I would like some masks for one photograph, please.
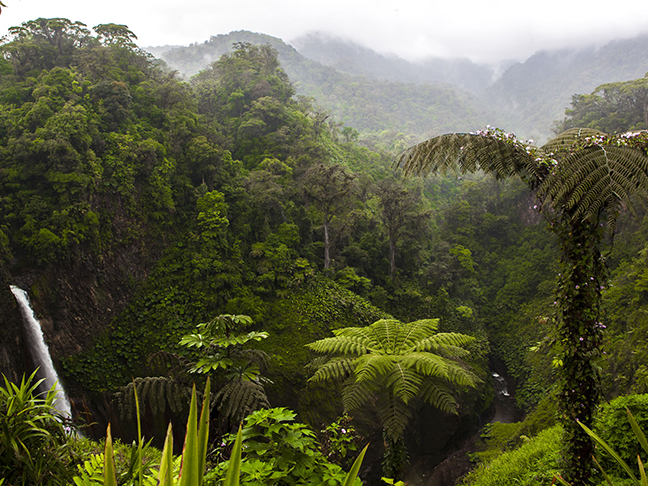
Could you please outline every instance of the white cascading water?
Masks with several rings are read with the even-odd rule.
[[[17,287],[12,285],[11,290],[19,304],[26,328],[29,348],[32,353],[36,365],[40,368],[39,372],[43,374],[45,388],[48,390],[56,384],[57,395],[54,404],[56,408],[64,417],[71,418],[71,408],[69,400],[60,382],[52,361],[48,348],[44,340],[42,330],[39,322],[35,316],[30,304],[29,297],[25,291]]]
[[[502,376],[495,372],[492,372],[492,375],[495,380],[495,389],[497,393],[505,397],[510,397],[509,393],[507,389],[507,384],[505,380]]]

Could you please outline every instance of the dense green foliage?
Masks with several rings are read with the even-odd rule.
[[[518,484],[528,486],[539,484],[551,484],[559,463],[562,431],[561,426],[554,426],[543,431],[537,437],[521,446],[516,450],[503,454],[492,461],[480,466],[466,477],[463,484],[475,486],[499,486],[507,484]]]
[[[631,412],[640,429],[644,431],[648,430],[648,395],[631,395],[619,397],[602,406],[597,417],[597,421],[594,432],[610,446],[628,465],[635,466],[637,462],[637,456],[641,456],[641,461],[646,464],[647,456],[636,437],[627,416],[627,410]],[[599,462],[608,474],[616,476],[624,476],[621,466],[602,450],[599,455]]]
[[[452,130],[467,130],[482,123],[480,119],[485,119],[490,111],[475,96],[442,82],[422,83],[398,69],[398,82],[378,77],[349,74],[349,69],[336,70],[307,58],[279,39],[270,36],[244,31],[238,31],[225,35],[212,36],[207,42],[165,50],[160,55],[170,66],[188,75],[194,75],[205,69],[223,55],[231,53],[239,43],[261,45],[268,44],[278,51],[282,66],[295,83],[297,94],[317,99],[323,120],[333,114],[336,123],[370,134],[372,138],[401,150],[407,147],[406,143],[420,139],[426,135],[442,133]],[[434,70],[434,75],[438,77],[440,71]]]
[[[4,382],[0,389],[0,474],[10,485],[67,485],[71,479],[73,464],[72,450],[68,439],[71,433],[70,427],[64,424],[63,419],[54,406],[56,391],[54,386],[43,396],[36,391],[41,381],[35,381],[35,371],[30,377],[23,376],[20,384],[10,383],[3,374]]]
[[[346,475],[340,466],[330,462],[322,453],[314,432],[305,425],[294,421],[295,413],[283,408],[256,411],[247,417],[243,425],[243,445],[245,452],[245,459],[241,467],[241,484],[258,486],[271,485],[281,486],[307,484],[341,484]],[[230,461],[223,461],[205,477],[205,485],[219,484],[225,477]],[[234,435],[225,438],[222,449],[226,450],[227,443],[231,446],[235,439]],[[354,484],[360,484],[360,480],[356,479]]]
[[[599,86],[589,95],[574,95],[572,99],[572,108],[566,111],[567,116],[562,125],[563,129],[575,127],[587,127],[610,133],[643,130],[648,129],[648,77],[623,82],[607,83]]]
[[[468,172],[482,170],[498,178],[516,177],[522,180],[537,194],[539,206],[560,244],[561,266],[556,293],[556,342],[559,353],[559,400],[565,435],[565,475],[576,485],[590,484],[593,442],[577,422],[591,426],[595,409],[600,397],[599,379],[597,361],[601,354],[602,331],[604,327],[600,321],[601,295],[607,274],[602,255],[605,222],[612,233],[620,207],[634,208],[634,199],[648,200],[648,133],[644,132],[614,136],[587,129],[572,129],[562,133],[540,148],[516,140],[515,136],[498,130],[488,129],[477,133],[444,135],[419,144],[405,151],[399,160],[408,173],[445,172],[452,169]]]
[[[331,398],[342,389],[307,383],[312,352],[304,345],[330,336],[335,329],[364,327],[383,318],[410,322],[439,316],[439,332],[476,336],[468,346],[474,373],[488,383],[487,362],[508,374],[518,404],[527,411],[556,390],[556,365],[565,349],[556,348],[554,290],[559,280],[559,245],[543,224],[525,183],[496,180],[481,174],[423,179],[403,177],[390,161],[422,131],[455,129],[453,117],[474,120],[470,103],[446,88],[380,85],[395,112],[374,106],[375,84],[323,69],[320,76],[330,76],[330,91],[317,92],[317,103],[343,103],[347,118],[335,120],[313,100],[294,95],[304,86],[292,84],[272,47],[241,43],[194,78],[185,82],[134,45],[134,34],[124,26],[106,23],[93,29],[64,19],[39,19],[14,29],[0,49],[0,261],[11,275],[31,284],[35,303],[63,329],[79,329],[91,319],[109,324],[92,342],[66,347],[62,375],[75,394],[96,405],[111,393],[126,416],[135,413],[126,397],[135,387],[143,396],[143,415],[149,424],[184,423],[191,381],[190,364],[213,358],[216,397],[234,375],[251,384],[264,375],[268,404],[289,406],[314,429],[340,415],[343,402]],[[605,394],[648,391],[646,345],[646,224],[622,222],[610,257],[612,286],[599,281],[606,332],[602,337],[607,354],[600,358]],[[180,344],[183,336],[204,331],[197,323],[213,323],[216,315],[249,315],[254,323],[241,334],[268,332],[267,340],[234,344],[237,352],[261,351],[270,357],[262,376],[237,358],[224,370],[215,332],[208,352]],[[105,316],[76,316],[66,286],[80,276],[93,275],[91,292]],[[614,118],[615,131],[641,127],[637,109],[624,112],[626,89],[640,88],[641,82],[608,88],[618,94],[601,119]],[[413,127],[404,121],[399,94],[405,89],[427,100],[417,105],[429,124]],[[464,414],[483,413],[493,399],[488,385],[458,397]],[[346,104],[351,91],[361,93],[369,132],[352,129],[357,108]],[[233,414],[215,408],[212,416],[222,432],[233,431]]]

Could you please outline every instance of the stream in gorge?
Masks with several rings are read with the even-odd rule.
[[[491,369],[491,374],[494,390],[494,400],[490,413],[485,422],[480,424],[480,429],[459,443],[453,452],[440,462],[436,462],[432,457],[423,456],[413,465],[405,480],[406,486],[455,486],[461,477],[474,468],[474,464],[470,461],[468,454],[475,451],[476,444],[481,435],[483,426],[493,422],[510,423],[518,421],[522,418],[515,405],[515,400],[509,391],[506,378]]]

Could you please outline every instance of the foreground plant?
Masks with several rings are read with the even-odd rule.
[[[384,429],[387,448],[387,460],[384,467],[386,475],[396,477],[402,472],[406,455],[403,440],[403,434],[413,412],[412,401],[419,399],[444,412],[456,413],[457,403],[453,396],[452,386],[475,386],[479,380],[459,361],[470,353],[462,347],[473,341],[472,337],[456,333],[437,333],[439,319],[429,319],[406,323],[391,319],[385,319],[363,328],[346,328],[333,331],[336,336],[311,343],[307,346],[324,356],[314,362],[318,369],[309,381],[344,380],[342,399],[345,410],[350,411],[363,406],[370,402],[374,404]]]
[[[637,195],[644,200],[648,197],[648,132],[609,136],[599,131],[588,129],[569,129],[540,148],[519,140],[512,134],[489,128],[478,133],[445,135],[428,140],[405,151],[399,160],[406,173],[443,172],[450,170],[473,172],[480,170],[500,178],[516,177],[523,181],[538,197],[537,209],[544,215],[559,240],[562,253],[562,266],[556,294],[556,318],[561,382],[559,396],[566,437],[566,476],[577,486],[589,484],[592,466],[593,445],[589,436],[577,424],[577,420],[589,427],[600,395],[598,373],[595,361],[599,357],[603,326],[599,320],[601,293],[606,281],[606,271],[601,252],[606,222],[611,234],[620,209],[631,208]]]
[[[640,486],[648,486],[648,479],[644,465],[639,454],[637,454],[638,471],[639,477],[620,455],[609,444],[593,431],[582,423],[579,423],[582,429],[600,446],[601,450],[610,455],[611,458],[621,467],[633,484]],[[637,440],[644,451],[648,454],[648,442],[644,434],[630,410],[626,408],[628,419]],[[608,474],[597,460],[593,458],[595,463],[601,472],[605,480],[609,486],[614,486],[614,481]],[[556,476],[555,481],[564,486],[572,486],[560,476]],[[623,484],[627,484],[624,480]]]
[[[294,414],[275,409],[260,411],[247,418],[245,423],[268,428],[263,433],[272,439],[270,444],[259,442],[255,448],[251,446],[252,442],[247,442],[246,459],[242,458],[243,439],[256,436],[247,425],[245,431],[241,426],[233,441],[233,446],[229,461],[223,464],[218,464],[208,476],[222,486],[238,486],[242,472],[246,480],[243,484],[297,484],[293,482],[284,483],[275,479],[287,476],[309,478],[308,482],[316,476],[317,461],[308,462],[315,455],[314,439],[307,433],[300,434],[297,429],[286,427],[285,421],[294,419]],[[195,386],[193,388],[186,434],[180,468],[177,474],[174,467],[172,430],[169,424],[159,467],[153,470],[155,474],[144,474],[142,456],[143,440],[138,418],[138,440],[136,446],[139,467],[129,484],[140,486],[202,486],[205,479],[205,469],[207,454],[209,422],[209,411],[211,384],[208,378],[203,397],[202,411],[199,416]],[[113,446],[109,425],[103,457],[96,457],[79,468],[81,474],[73,479],[76,486],[116,486],[124,482],[118,482],[115,471]],[[357,476],[366,450],[366,446],[347,475],[337,466],[331,465],[314,484],[351,486],[358,483]],[[286,462],[301,454],[302,464],[286,468]],[[262,449],[261,455],[274,462],[259,468],[258,452]],[[260,483],[251,481],[260,475],[266,474]],[[273,445],[281,450],[272,450]],[[104,471],[99,471],[99,464]],[[249,471],[256,471],[251,476]]]
[[[356,477],[366,449],[362,451],[348,474],[343,471],[341,467],[329,461],[323,454],[314,432],[305,425],[294,421],[296,413],[284,408],[275,408],[254,412],[245,419],[241,434],[246,454],[241,466],[241,482],[246,485],[278,486],[304,484],[349,485],[360,482]],[[207,475],[206,484],[219,484],[226,476],[225,472],[231,470],[233,458],[229,462],[220,463]],[[234,435],[224,439],[224,445],[234,442]]]
[[[202,410],[199,417],[195,385],[193,388],[180,470],[177,475],[174,470],[172,427],[169,425],[160,463],[157,469],[151,468],[152,472],[147,474],[144,470],[143,451],[147,447],[141,433],[140,411],[136,388],[133,388],[137,413],[138,438],[132,450],[134,459],[131,463],[135,466],[128,476],[117,481],[113,444],[110,425],[108,426],[104,454],[96,456],[85,462],[84,466],[79,466],[79,475],[73,479],[76,486],[94,486],[98,485],[113,486],[126,484],[141,486],[157,485],[170,486],[201,486],[203,481],[207,452],[209,421],[209,409],[211,384],[208,378],[203,397],[203,403]],[[224,486],[231,486],[235,484],[233,480],[229,483]]]
[[[0,386],[0,474],[10,485],[65,485],[69,484],[72,459],[68,442],[69,434],[63,418],[55,407],[56,390],[54,385],[46,394],[38,394],[38,388],[43,380],[35,381],[35,372],[28,377],[23,376],[19,385],[12,383],[3,375],[4,386]]]

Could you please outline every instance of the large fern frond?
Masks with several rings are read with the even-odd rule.
[[[445,356],[449,356],[461,358],[465,357],[469,352],[462,348],[473,341],[475,337],[457,333],[438,333],[427,337],[418,342],[412,347],[411,351],[429,351],[442,354]]]
[[[191,394],[191,389],[173,378],[169,377],[139,377],[115,394],[119,412],[124,417],[132,419],[136,408],[135,405],[133,387],[137,389],[137,394],[142,404],[147,404],[154,415],[164,413],[168,405],[172,413],[177,414],[181,412],[184,405],[189,401]]]
[[[315,361],[310,364],[317,367],[316,371],[308,381],[323,381],[340,379],[344,379],[353,374],[355,367],[355,358],[341,357],[335,357],[323,362],[324,363]]]
[[[248,415],[253,412],[261,409],[270,407],[264,387],[258,382],[239,379],[234,379],[226,383],[218,392],[215,397],[216,406],[220,414],[227,418],[233,423],[239,423]]]
[[[390,373],[385,378],[385,386],[393,395],[407,404],[419,394],[421,384],[423,380],[423,376],[417,372],[414,368],[407,367],[404,363],[396,361],[393,366]]]
[[[632,147],[608,145],[594,145],[571,153],[561,161],[539,190],[538,195],[546,202],[550,202],[555,210],[569,216],[574,220],[581,220],[598,216],[603,210],[622,204],[634,211],[633,196],[640,192],[648,193],[648,157],[639,150]]]
[[[502,140],[495,137],[478,134],[454,133],[436,137],[409,148],[400,155],[396,163],[403,168],[405,174],[418,174],[432,172],[446,173],[450,170],[456,170],[462,173],[480,170],[493,175],[499,179],[515,176],[535,181],[544,177],[543,169],[539,166],[534,157],[529,154],[522,143],[517,143],[512,140]]]
[[[413,414],[414,409],[396,397],[383,394],[379,397],[376,408],[380,419],[387,434],[394,439],[401,438]]]
[[[371,353],[373,354],[366,354],[357,358],[353,361],[354,373],[354,377],[357,382],[366,381],[375,381],[380,380],[389,373],[394,365],[394,356],[390,355]]]
[[[370,402],[374,401],[379,388],[377,383],[371,382],[356,382],[352,377],[344,383],[342,391],[342,404],[345,411],[349,412],[359,408]]]
[[[415,347],[430,336],[435,334],[438,329],[439,319],[425,319],[412,322],[404,325],[400,324],[402,342],[398,343],[398,347],[401,352],[408,349]]]
[[[541,147],[547,154],[552,153],[557,154],[568,151],[576,144],[580,142],[584,139],[590,137],[604,136],[605,133],[595,129],[587,128],[572,128],[562,132]]]
[[[450,413],[457,414],[457,403],[456,401],[448,389],[442,384],[440,384],[434,380],[426,380],[423,384],[421,390],[421,399],[436,408],[445,413]]]
[[[338,354],[345,355],[360,355],[369,352],[373,346],[379,345],[373,338],[372,333],[366,328],[345,328],[340,330],[334,331],[336,337],[327,338],[305,345],[309,348],[317,352],[332,355]]]

